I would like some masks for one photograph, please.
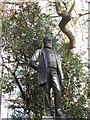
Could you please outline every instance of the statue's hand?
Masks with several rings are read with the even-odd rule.
[[[30,65],[33,69],[38,70],[38,63],[37,65],[35,61],[30,61]]]

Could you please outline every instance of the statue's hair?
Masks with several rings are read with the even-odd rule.
[[[48,40],[52,41],[50,37],[47,36],[43,38],[43,42],[44,44],[46,40]]]

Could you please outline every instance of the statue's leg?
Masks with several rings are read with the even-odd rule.
[[[59,81],[58,77],[57,72],[58,71],[54,70],[52,72],[52,85],[54,94],[54,98],[55,106],[56,116],[61,116],[59,117],[63,116],[63,114],[61,108],[61,90]]]
[[[48,78],[50,78],[48,74],[47,81],[44,85],[43,87],[44,91],[44,96],[45,106],[46,114],[47,116],[51,116],[52,115],[51,108],[51,101],[50,94],[51,84],[49,80],[51,80]]]

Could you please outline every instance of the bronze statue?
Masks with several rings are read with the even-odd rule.
[[[43,87],[44,93],[44,97],[45,105],[46,115],[48,116],[52,116],[51,104],[50,93],[50,89],[53,88],[54,96],[55,106],[55,110],[56,116],[63,116],[63,114],[61,108],[61,88],[63,88],[64,87],[63,80],[64,79],[61,66],[61,61],[60,57],[52,48],[52,41],[49,37],[45,37],[43,40],[44,46],[44,48],[36,50],[30,62],[30,66],[36,70],[38,70],[38,84]]]

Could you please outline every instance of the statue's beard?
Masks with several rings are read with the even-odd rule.
[[[47,44],[43,46],[46,48],[52,48],[52,44]]]

